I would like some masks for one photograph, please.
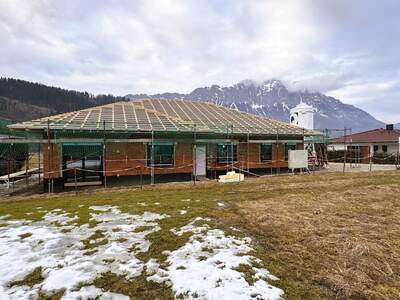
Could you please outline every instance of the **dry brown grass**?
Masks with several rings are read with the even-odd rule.
[[[217,225],[229,234],[230,226],[242,229],[242,234],[252,237],[255,244],[255,256],[260,257],[269,271],[281,279],[272,284],[281,287],[285,293],[285,299],[400,299],[400,172],[388,172],[336,174],[332,173],[298,176],[288,176],[254,179],[239,184],[221,185],[211,182],[201,182],[194,187],[189,183],[169,184],[146,186],[143,190],[130,188],[115,188],[76,195],[72,192],[52,195],[38,195],[29,199],[21,196],[1,199],[0,214],[10,214],[17,218],[27,218],[26,212],[35,212],[28,216],[36,220],[43,216],[37,212],[36,206],[41,206],[47,209],[61,208],[67,211],[75,211],[79,204],[92,205],[116,204],[125,212],[140,213],[150,208],[136,205],[137,202],[146,202],[150,205],[155,201],[159,201],[161,206],[151,206],[152,211],[169,214],[174,217],[160,221],[161,230],[150,235],[152,246],[141,260],[146,261],[151,257],[163,260],[163,250],[174,249],[186,242],[187,236],[179,240],[170,232],[170,228],[180,227],[196,216],[210,217],[217,221]],[[140,299],[155,299],[160,287],[148,286],[141,276],[136,282],[127,282],[108,275],[98,279],[98,286],[117,292],[126,292]],[[187,203],[181,199],[201,199],[200,203],[192,200],[187,215],[178,215],[179,209],[186,209]],[[88,212],[81,207],[79,214],[81,223],[90,223]],[[224,209],[216,206],[219,201],[226,203]],[[172,297],[166,289],[163,293],[167,300]]]
[[[328,182],[324,177],[318,176],[311,182],[287,179],[269,186],[260,185],[259,189],[270,190],[262,196],[258,193],[250,200],[238,203],[234,214],[225,216],[231,222],[238,223],[256,238],[272,273],[280,277],[288,299],[320,298],[357,299],[400,299],[400,194],[399,175],[394,173],[380,173],[372,177],[368,175],[338,175],[330,177]]]

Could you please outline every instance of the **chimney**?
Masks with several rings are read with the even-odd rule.
[[[386,130],[389,131],[393,131],[394,129],[394,125],[392,124],[387,124],[386,126]]]

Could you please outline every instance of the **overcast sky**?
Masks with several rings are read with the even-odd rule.
[[[189,92],[194,88],[213,84],[231,85],[245,79],[262,80],[273,78],[281,79],[291,89],[306,89],[322,92],[364,109],[383,121],[400,123],[400,0],[309,0],[244,1],[225,0],[181,0],[106,1],[96,0],[37,1],[33,0],[0,0],[0,76],[19,78],[65,88],[100,93],[123,95],[130,93]]]

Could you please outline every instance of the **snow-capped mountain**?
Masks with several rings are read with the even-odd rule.
[[[321,129],[328,128],[340,129],[345,127],[350,128],[355,132],[382,127],[385,125],[376,119],[368,113],[352,105],[342,103],[340,100],[316,92],[300,91],[295,92],[289,91],[279,80],[273,79],[258,83],[248,80],[226,87],[215,85],[195,89],[190,94],[169,93],[150,95],[138,94],[140,95],[126,95],[131,99],[136,99],[148,97],[153,97],[167,99],[180,99],[196,101],[207,101],[239,110],[288,122],[291,108],[295,107],[301,101],[313,106],[316,110],[315,117],[315,128]]]

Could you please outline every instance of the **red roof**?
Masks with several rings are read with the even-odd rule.
[[[345,143],[343,142],[350,143],[377,142],[399,142],[400,130],[388,130],[380,128],[368,131],[357,133],[343,137],[337,138],[331,141],[333,143]]]

